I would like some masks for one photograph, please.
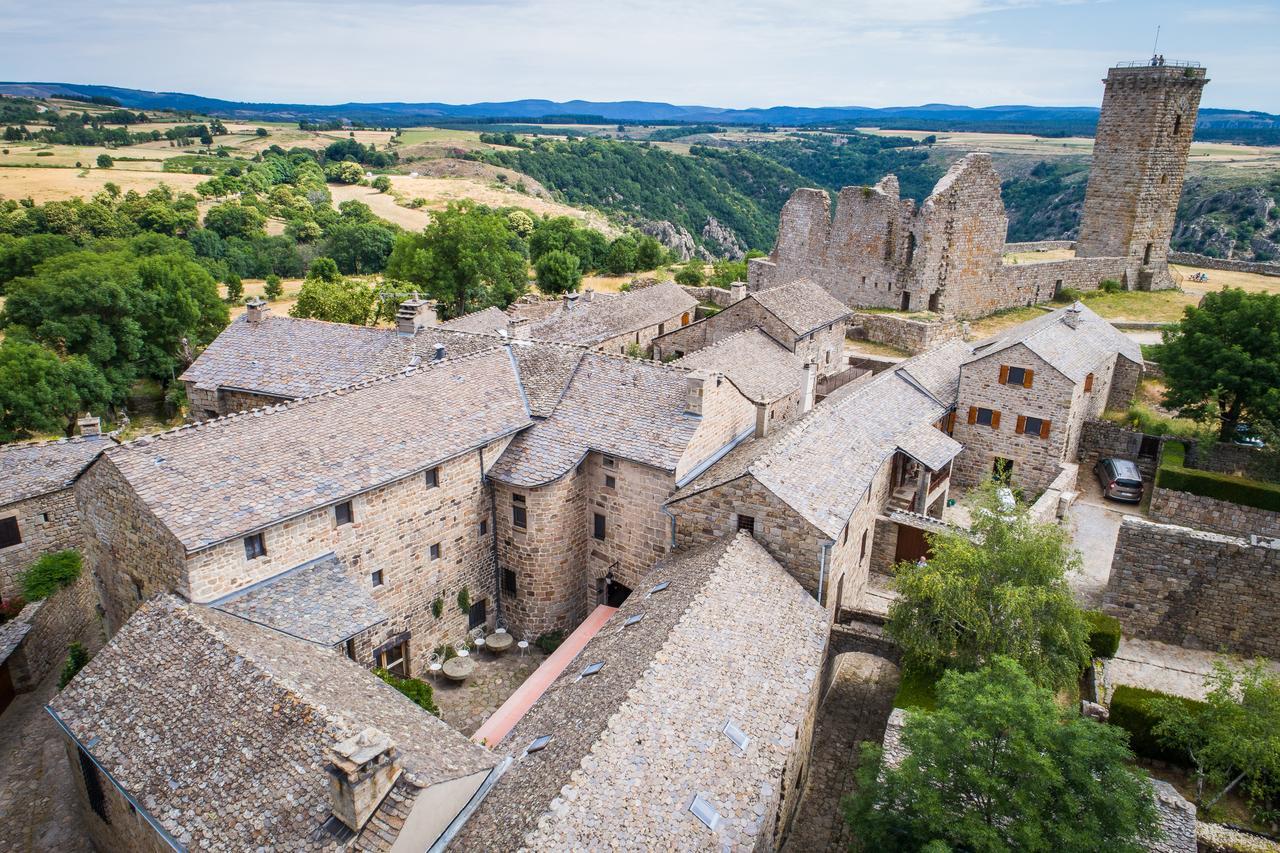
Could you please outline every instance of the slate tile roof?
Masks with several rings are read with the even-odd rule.
[[[687,403],[686,371],[676,367],[597,353],[583,354],[558,407],[544,420],[515,437],[491,470],[489,476],[516,486],[538,486],[559,478],[578,464],[589,449],[673,472],[698,427],[699,419],[684,413]]]
[[[527,397],[532,415],[536,417],[548,417],[559,403],[574,372],[586,351],[584,348],[569,345],[521,340],[512,340],[511,348],[516,360],[519,376]]]
[[[183,847],[218,851],[341,849],[343,844],[319,829],[331,815],[324,762],[326,749],[370,726],[385,732],[400,751],[404,783],[420,788],[490,769],[497,759],[344,656],[213,610],[162,595],[143,605],[61,694],[53,698],[49,708],[106,771]]]
[[[501,347],[297,401],[226,417],[125,443],[107,452],[106,460],[115,465],[155,516],[191,552],[395,480],[512,433],[531,423],[508,351]]]
[[[633,332],[668,321],[685,312],[694,313],[698,301],[674,282],[664,282],[613,296],[598,294],[588,303],[579,298],[579,304],[570,311],[559,310],[540,320],[534,320],[530,326],[530,338],[537,340],[545,340],[586,345],[596,345],[608,339]]]
[[[1114,352],[1139,365],[1144,363],[1139,345],[1079,301],[1070,306],[1058,309],[1019,325],[992,339],[973,345],[974,353],[968,361],[977,361],[1020,343],[1075,382],[1080,382]],[[1079,318],[1075,329],[1067,322],[1073,312]]]
[[[764,820],[776,812],[782,776],[822,668],[829,629],[824,611],[747,533],[659,562],[606,625],[496,749],[515,760],[456,839],[453,850],[695,849],[767,849],[771,839],[757,839]],[[717,808],[723,822],[714,834],[687,811],[694,794],[701,794]],[[721,731],[730,719],[751,738],[743,753]],[[539,735],[552,736],[545,749],[525,756],[524,748]],[[583,667],[597,661],[605,664],[597,674],[578,680]],[[671,583],[663,592],[647,592],[662,580]],[[640,614],[642,621],[623,628],[629,617]]]
[[[210,607],[297,638],[328,647],[332,647],[373,626],[386,621],[389,617],[375,601],[364,584],[358,583],[334,553],[298,566],[211,603]]]
[[[105,448],[114,445],[116,439],[107,435],[67,438],[65,439],[0,445],[0,507],[9,504],[68,487],[84,468]]]
[[[507,342],[497,335],[453,330],[436,327],[420,330],[416,335],[392,338],[382,352],[367,368],[363,378],[389,375],[415,366],[434,362],[437,352],[436,345],[443,345],[444,358],[451,359],[501,347]]]
[[[510,317],[505,312],[495,307],[488,307],[439,324],[442,329],[482,333],[495,333],[501,330],[506,331]]]
[[[850,309],[834,297],[824,288],[808,279],[800,279],[784,285],[753,292],[748,295],[791,329],[799,337],[821,327],[848,317],[852,314]]]
[[[674,363],[678,366],[721,372],[749,399],[757,403],[769,403],[801,389],[804,382],[804,361],[758,328],[752,328],[737,333],[685,356]]]

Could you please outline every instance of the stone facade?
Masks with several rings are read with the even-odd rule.
[[[858,312],[853,315],[850,326],[849,337],[887,345],[911,354],[919,354],[949,341],[963,339],[964,331],[960,323],[950,317],[932,321],[912,318],[890,313],[874,313]]]
[[[15,518],[22,542],[0,550],[0,598],[7,599],[20,593],[19,577],[34,561],[44,554],[79,547],[80,525],[74,495],[69,487],[22,500],[0,507],[0,518]]]
[[[1122,620],[1127,635],[1194,648],[1223,649],[1246,655],[1280,656],[1280,637],[1274,629],[1280,621],[1280,551],[1267,545],[1254,545],[1248,540],[1173,525],[1157,523],[1130,516],[1121,523],[1103,607]]]
[[[1194,527],[1237,536],[1247,536],[1280,537],[1280,514],[1275,512],[1200,495],[1155,486],[1151,491],[1150,517],[1157,521]]]
[[[51,670],[65,660],[70,643],[83,636],[88,627],[96,618],[97,596],[92,579],[88,573],[82,573],[81,577],[68,587],[59,590],[45,600],[27,605],[17,619],[27,621],[31,626],[18,647],[9,657],[7,663],[15,690],[22,692],[34,689]]]
[[[269,394],[223,388],[198,387],[195,382],[186,382],[186,392],[192,416],[198,420],[207,420],[229,414],[277,404],[287,399]]]
[[[146,813],[135,808],[120,789],[72,738],[64,738],[63,743],[77,794],[76,799],[81,826],[88,834],[97,850],[108,851],[136,851],[140,853],[171,853],[174,849],[147,819]],[[88,789],[91,783],[98,797],[90,797]],[[99,809],[93,808],[90,803],[100,797]]]

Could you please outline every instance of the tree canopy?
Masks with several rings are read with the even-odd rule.
[[[339,277],[331,279],[311,276],[304,281],[294,305],[290,310],[290,316],[323,320],[333,322],[363,325],[369,322],[373,310],[374,290],[362,282]]]
[[[544,253],[536,262],[535,267],[539,289],[548,294],[558,294],[577,290],[581,284],[582,274],[579,264],[579,258],[567,251],[558,249]]]
[[[80,412],[103,410],[111,400],[111,390],[100,372],[83,356],[61,357],[50,349],[28,339],[11,333],[0,344],[0,441],[11,441],[35,433],[62,433],[72,436]]]

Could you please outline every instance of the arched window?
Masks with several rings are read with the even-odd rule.
[[[682,316],[681,321],[681,325],[684,326],[688,325],[690,322],[690,314],[686,311]]]
[[[1182,119],[1182,115],[1176,115],[1174,120],[1173,129],[1173,134],[1176,135],[1180,132],[1180,128]]]
[[[916,247],[916,239],[914,233],[912,232],[908,234],[907,241],[906,258],[905,262],[907,266],[911,265]]]

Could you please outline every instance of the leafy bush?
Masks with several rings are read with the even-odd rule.
[[[679,284],[687,286],[700,286],[704,284],[705,280],[704,265],[702,261],[695,259],[691,259],[682,266],[675,274],[675,281]]]
[[[1165,445],[1163,456],[1156,480],[1157,487],[1176,491],[1180,491],[1224,501],[1230,503],[1272,511],[1280,511],[1280,484],[1273,484],[1242,477],[1184,467],[1185,449],[1182,444],[1172,442]]]
[[[540,256],[534,265],[539,289],[548,294],[560,294],[578,290],[582,279],[582,273],[579,257],[565,250],[557,249],[546,252]]]
[[[82,558],[78,551],[72,549],[43,555],[19,577],[23,596],[28,603],[44,599],[61,589],[71,585],[79,578],[82,568]]]
[[[441,712],[433,699],[433,690],[432,686],[418,678],[402,678],[394,675],[384,668],[376,668],[375,672],[383,681],[396,689],[420,707],[439,718]]]
[[[240,277],[234,273],[229,273],[226,277],[225,285],[227,293],[227,302],[234,304],[239,303],[243,298],[244,290],[242,281]]]
[[[1137,756],[1188,766],[1188,755],[1164,743],[1152,730],[1162,720],[1147,704],[1154,699],[1171,699],[1185,704],[1188,709],[1196,711],[1203,707],[1204,703],[1151,690],[1123,685],[1116,687],[1111,700],[1109,722],[1127,731],[1130,736],[1130,748]]]
[[[558,629],[556,630],[539,635],[535,641],[535,645],[547,654],[552,654],[563,642],[566,637],[565,631]]]
[[[264,289],[264,293],[268,300],[273,301],[281,297],[283,292],[281,278],[277,275],[271,274],[265,277]]]
[[[1094,657],[1107,658],[1113,657],[1118,649],[1121,638],[1121,624],[1117,618],[1098,611],[1086,611],[1084,615],[1089,627],[1089,634],[1088,641]]]
[[[471,601],[468,587],[464,587],[457,593],[457,604],[460,610],[464,613],[469,613],[471,605]]]
[[[74,641],[69,647],[69,653],[59,677],[58,688],[60,690],[66,687],[70,682],[89,661],[89,655],[83,644]]]
[[[97,165],[101,168],[111,168],[114,164],[114,159],[109,155],[104,153],[97,156]]]
[[[1120,281],[1113,279],[1105,279],[1100,282],[1098,288],[1099,291],[1110,294],[1120,292],[1122,288]]]
[[[1084,298],[1083,292],[1077,289],[1068,287],[1061,288],[1053,297],[1052,301],[1059,303],[1072,303],[1080,300]]]
[[[433,601],[431,605],[431,608],[434,618],[440,618],[443,612],[444,604],[442,597],[437,596]]]

